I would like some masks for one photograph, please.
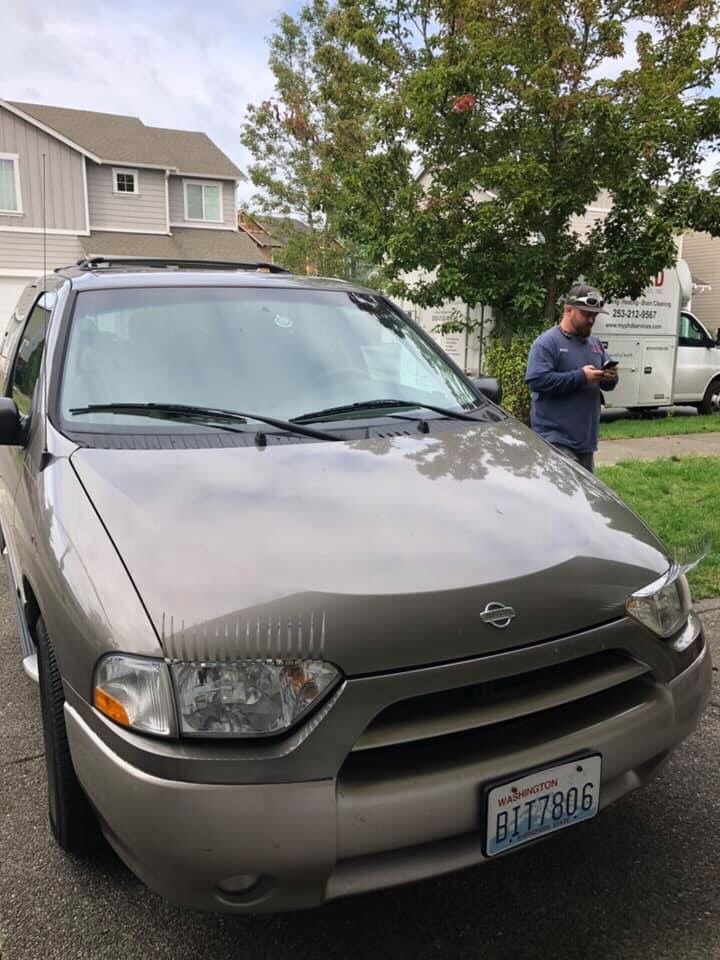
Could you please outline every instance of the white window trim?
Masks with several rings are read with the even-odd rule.
[[[223,185],[221,181],[203,180],[195,180],[183,179],[183,185],[184,207],[184,217],[186,221],[198,223],[224,223],[223,211],[224,209]],[[191,185],[205,187],[207,186],[219,188],[219,211],[220,215],[219,219],[199,218],[193,218],[188,215],[188,206],[187,187]],[[204,208],[204,198],[203,200],[203,210]]]
[[[90,231],[103,232],[110,232],[126,234],[154,235],[165,236],[169,236],[169,231],[163,230],[157,230],[137,228],[117,227],[112,227],[92,225]]]
[[[0,227],[0,233],[10,232],[14,233],[31,234],[63,235],[72,236],[89,236],[91,231],[80,229],[66,229],[48,228],[45,230],[41,227],[7,226],[4,225]],[[9,214],[0,214],[4,216]]]
[[[0,209],[0,215],[7,216],[24,216],[21,189],[20,185],[19,166],[19,155],[11,153],[0,153],[0,160],[9,160],[13,161],[17,205],[17,209],[13,210],[6,210]]]
[[[27,269],[0,269],[0,278],[32,278],[36,279],[41,271],[37,269],[33,270]]]
[[[239,232],[233,226],[229,225],[224,221],[185,221],[177,222],[174,221],[170,222],[170,229],[175,228],[208,230],[232,232]]]
[[[113,167],[112,171],[113,193],[117,195],[128,196],[139,196],[139,183],[138,170],[131,168]],[[117,189],[117,174],[131,174],[134,178],[134,185],[135,189],[132,191],[121,191]]]

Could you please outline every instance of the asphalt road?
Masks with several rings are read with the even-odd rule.
[[[72,861],[53,845],[46,823],[45,779],[36,687],[20,672],[12,613],[3,589],[0,595],[0,653],[4,667],[0,674],[0,858],[0,959],[5,960],[88,960],[166,958],[189,960],[339,958],[523,958],[628,960],[651,957],[655,960],[720,960],[720,763],[720,682],[716,671],[713,703],[696,733],[677,751],[658,780],[593,820],[501,861],[440,879],[339,902],[302,914],[245,918],[205,915],[176,908],[145,889],[108,850],[96,863]],[[703,616],[714,647],[716,662],[720,663],[720,602]]]

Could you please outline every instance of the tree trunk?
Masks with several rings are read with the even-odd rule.
[[[557,278],[554,276],[546,279],[546,293],[544,309],[544,319],[547,324],[551,324],[556,321],[557,307]]]

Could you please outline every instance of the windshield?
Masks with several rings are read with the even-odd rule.
[[[78,425],[149,425],[148,417],[133,416],[132,411],[81,411],[85,407],[105,403],[179,404],[268,415],[287,420],[330,408],[390,398],[460,410],[478,406],[477,397],[444,360],[403,318],[378,296],[353,292],[258,288],[183,287],[106,290],[78,294],[69,336],[60,395],[62,417]],[[367,410],[363,416],[378,416],[382,410]]]

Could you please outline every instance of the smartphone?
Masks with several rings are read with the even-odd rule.
[[[619,364],[619,362],[614,360],[609,359],[604,362],[602,366],[602,370],[615,369]]]

